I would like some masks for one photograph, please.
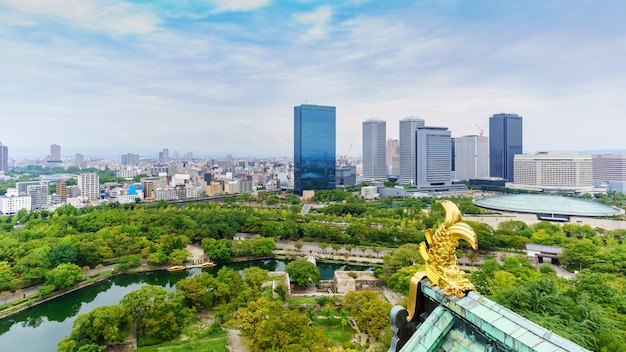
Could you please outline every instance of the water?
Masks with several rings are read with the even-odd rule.
[[[74,320],[78,315],[86,313],[100,306],[117,304],[124,295],[147,284],[160,286],[168,290],[173,290],[177,281],[200,273],[202,269],[191,269],[180,272],[157,271],[117,276],[38,305],[12,316],[0,320],[0,351],[40,352],[57,351],[57,343],[71,332]],[[283,271],[287,262],[276,260],[262,260],[228,264],[231,269],[241,271],[246,268],[255,266],[270,271]],[[371,267],[335,264],[318,263],[322,280],[332,280],[335,270],[355,271],[372,270]],[[219,267],[203,269],[212,274],[218,273]]]

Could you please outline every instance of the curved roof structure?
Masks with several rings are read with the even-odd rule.
[[[551,195],[522,194],[497,196],[479,199],[474,201],[475,205],[481,207],[494,210],[514,212],[544,214],[564,215],[571,216],[602,217],[606,217],[623,214],[623,210],[595,202],[576,198]]]

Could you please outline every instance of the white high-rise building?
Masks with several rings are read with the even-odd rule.
[[[412,117],[408,117],[399,121],[399,127],[400,160],[400,174],[399,183],[410,185],[416,183],[416,159],[415,146],[416,132],[419,127],[424,127],[426,122],[422,119]]]
[[[85,173],[79,175],[78,180],[78,185],[80,189],[81,195],[82,196],[91,200],[99,200],[100,196],[99,175],[96,173]]]
[[[378,180],[387,178],[386,155],[386,122],[383,120],[372,118],[363,122],[363,179]]]
[[[451,132],[445,127],[418,127],[416,133],[416,139],[415,144],[416,156],[415,160],[416,168],[416,179],[415,184],[419,189],[430,190],[449,188],[451,184],[451,168],[452,162],[451,143]]]
[[[455,180],[466,180],[478,178],[484,178],[489,177],[489,141],[487,136],[469,135],[455,138],[455,153],[454,157],[455,165]]]

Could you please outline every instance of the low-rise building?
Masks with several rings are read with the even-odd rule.
[[[27,195],[19,195],[17,188],[9,188],[5,196],[0,196],[0,211],[3,215],[16,214],[19,210],[24,209],[30,211],[32,206],[31,203],[31,196]]]

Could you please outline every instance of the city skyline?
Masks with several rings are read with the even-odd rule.
[[[516,113],[525,117],[525,151],[624,149],[618,127],[625,108],[621,103],[626,75],[620,62],[626,49],[623,39],[626,4],[619,2],[582,3],[529,1],[522,4],[493,1],[464,2],[398,1],[392,3],[368,1],[289,3],[255,0],[167,3],[78,0],[70,2],[0,0],[0,30],[4,52],[0,57],[0,72],[6,84],[0,85],[2,126],[0,141],[9,148],[10,156],[45,155],[52,142],[63,146],[63,155],[140,153],[153,155],[164,147],[197,155],[290,156],[292,143],[291,108],[302,103],[337,106],[337,150],[341,155],[353,145],[352,158],[362,150],[359,125],[362,120],[374,117],[387,121],[387,137],[398,139],[397,121],[409,116],[420,117],[435,126],[447,126],[454,137],[486,131],[489,117],[497,113]],[[28,139],[19,132],[29,125]]]

